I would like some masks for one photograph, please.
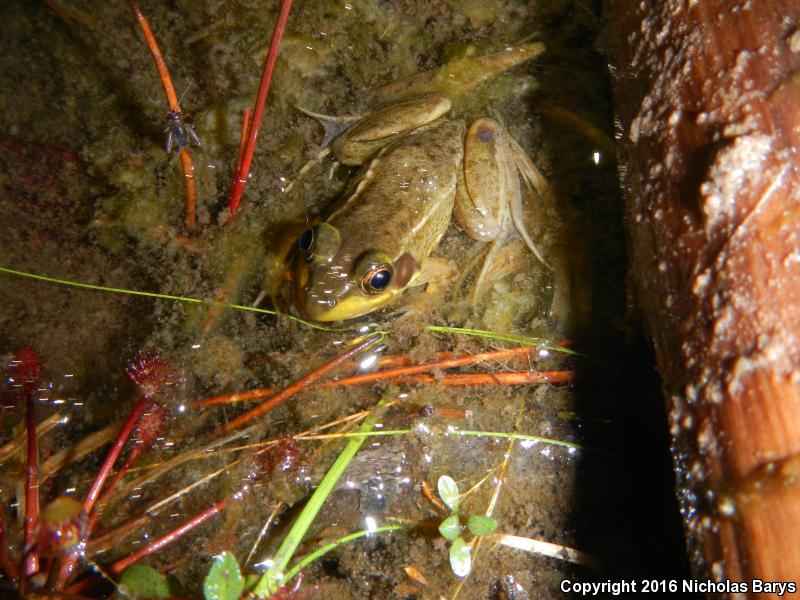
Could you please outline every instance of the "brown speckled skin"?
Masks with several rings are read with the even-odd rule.
[[[393,262],[408,252],[418,265],[430,254],[446,231],[451,219],[458,175],[463,159],[464,123],[460,121],[439,121],[402,137],[381,150],[362,172],[325,220],[341,233],[341,245],[330,261],[311,265],[297,264],[299,280],[307,279],[307,286],[297,294],[298,303],[305,314],[314,320],[329,321],[355,317],[373,310],[380,305],[386,304],[405,288],[393,281],[385,293],[369,297],[361,288],[362,273],[355,273],[354,268],[359,258],[369,252],[385,253]]]

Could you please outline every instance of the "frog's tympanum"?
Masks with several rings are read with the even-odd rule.
[[[360,316],[387,305],[410,286],[430,280],[433,261],[429,256],[446,232],[452,216],[466,233],[477,240],[492,241],[497,248],[516,230],[533,253],[544,262],[522,223],[522,182],[540,194],[541,177],[527,155],[496,120],[479,118],[467,128],[462,121],[442,118],[451,110],[451,100],[442,94],[431,94],[384,107],[359,120],[332,142],[331,150],[342,164],[362,167],[358,175],[325,218],[299,236],[293,274],[297,307],[308,317],[317,321],[336,321]]]

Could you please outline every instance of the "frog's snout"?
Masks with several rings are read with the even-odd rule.
[[[303,259],[299,259],[295,261],[294,276],[294,285],[295,303],[304,316],[312,320],[323,322],[337,320],[332,313],[338,302],[334,287],[324,278],[316,278],[313,282],[308,264]]]
[[[328,296],[327,297],[306,288],[300,291],[297,297],[297,304],[303,314],[308,318],[313,320],[322,322],[336,320],[330,316],[331,311],[337,306],[337,300]]]

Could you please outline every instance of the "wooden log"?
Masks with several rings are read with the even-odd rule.
[[[752,594],[752,579],[797,582],[800,577],[800,238],[800,5],[796,0],[663,0],[648,2],[605,0],[608,28],[602,38],[612,71],[618,129],[620,171],[625,194],[631,277],[655,353],[668,407],[679,499],[696,577],[746,582]]]

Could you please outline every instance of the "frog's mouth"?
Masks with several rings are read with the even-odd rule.
[[[335,286],[325,277],[314,278],[313,282],[308,264],[302,260],[296,260],[294,271],[294,286],[295,304],[302,314],[308,319],[320,322],[329,322],[346,320],[365,315],[379,308],[390,301],[398,290],[392,289],[380,294],[365,294],[356,289],[358,283],[354,281],[349,281],[343,285],[341,280],[335,282]]]

